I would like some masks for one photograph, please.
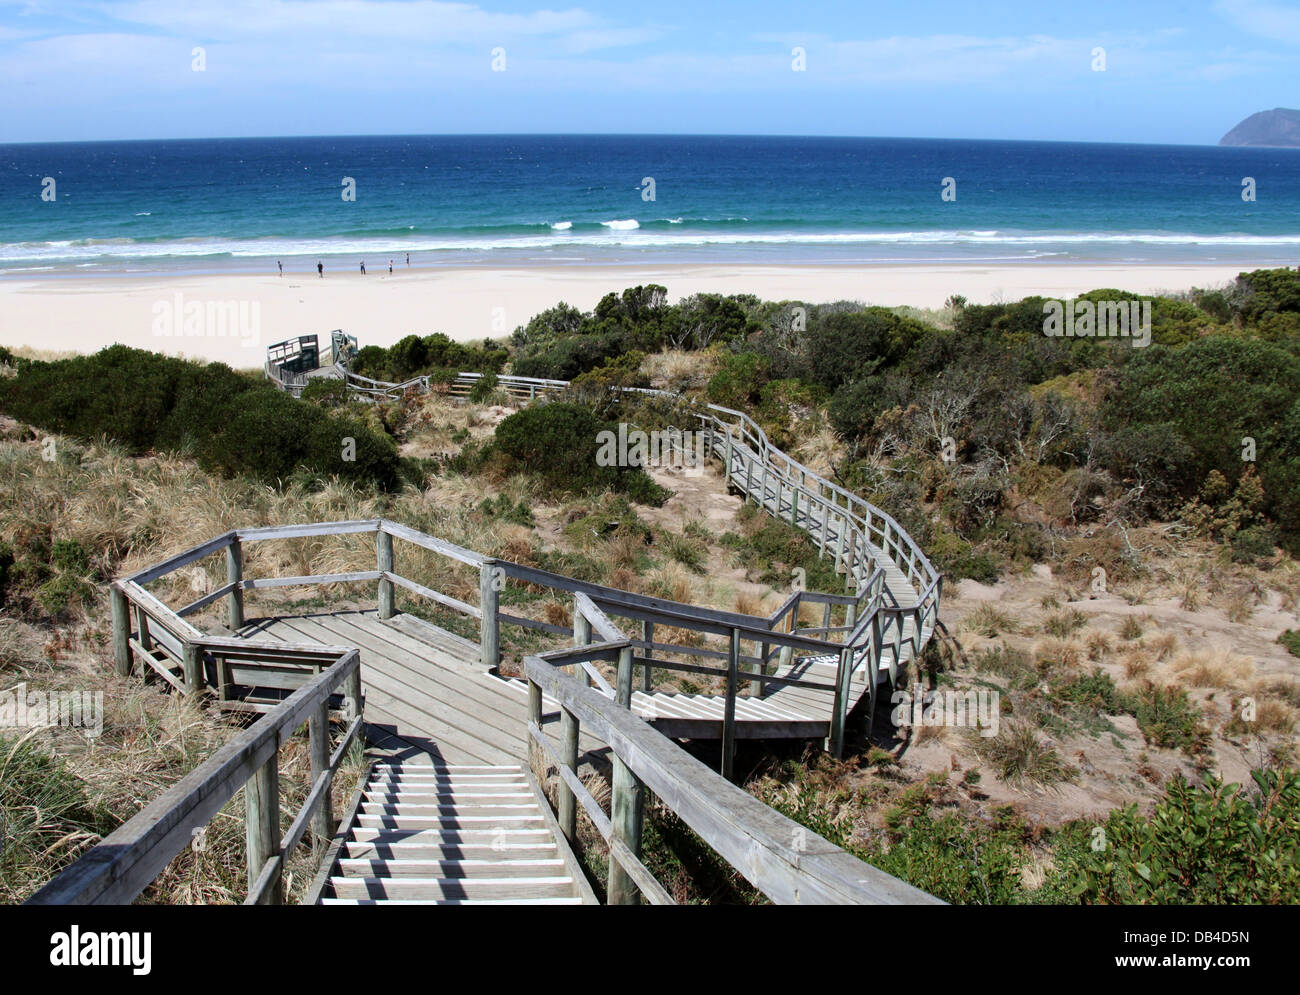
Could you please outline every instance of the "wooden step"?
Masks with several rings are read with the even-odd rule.
[[[568,905],[582,905],[582,899],[576,896],[568,897],[488,899],[396,899],[392,900],[378,899],[360,899],[322,898],[320,905],[487,905],[491,906]]]
[[[474,829],[488,831],[513,828],[527,828],[546,825],[541,814],[534,815],[436,816],[377,814],[363,814],[356,817],[360,828],[402,829],[419,830],[425,829],[454,831]]]
[[[432,901],[452,899],[493,899],[511,901],[527,899],[575,898],[576,888],[573,879],[566,875],[522,878],[513,877],[457,878],[438,877],[401,877],[393,878],[332,876],[330,882],[335,897],[358,899],[400,899],[422,901]]]
[[[416,859],[403,856],[397,859],[373,858],[346,858],[338,861],[337,869],[344,877],[368,877],[372,878],[413,877],[451,879],[549,878],[564,877],[569,881],[561,857],[531,857],[515,859],[453,858],[442,860]]]
[[[507,860],[544,858],[559,853],[558,848],[548,835],[545,841],[534,843],[514,841],[498,846],[496,842],[431,844],[404,841],[400,840],[386,843],[352,841],[344,844],[342,857],[354,859],[410,860],[438,861],[459,859],[480,860],[496,859]]]

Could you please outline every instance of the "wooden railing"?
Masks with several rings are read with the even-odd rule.
[[[501,624],[586,640],[609,615],[638,625],[640,691],[655,691],[655,670],[717,678],[725,682],[726,711],[722,732],[722,771],[731,774],[735,740],[734,699],[741,694],[761,695],[766,687],[797,685],[833,698],[828,749],[842,753],[844,725],[851,702],[847,689],[853,672],[866,666],[873,708],[882,661],[881,644],[864,657],[870,634],[864,623],[874,613],[880,614],[881,572],[875,572],[856,596],[796,590],[768,617],[725,611],[633,593],[486,556],[383,518],[234,530],[112,584],[113,642],[118,672],[127,676],[136,662],[187,695],[211,689],[222,709],[266,712],[322,664],[303,655],[298,646],[270,640],[206,637],[185,618],[224,599],[227,626],[234,632],[244,625],[244,592],[275,587],[375,582],[377,614],[386,620],[395,614],[397,587],[477,623],[481,665],[489,669],[500,664]],[[245,545],[265,541],[374,533],[376,568],[339,573],[255,578],[243,576]],[[404,575],[398,567],[394,538],[478,571],[479,604],[468,603]],[[224,557],[226,583],[173,611],[145,587],[213,555]],[[501,610],[502,599],[511,583],[558,592],[574,599],[573,629]],[[777,676],[798,656],[837,655],[850,672],[831,684],[804,677]],[[801,630],[795,625],[802,604],[820,606],[823,625]],[[833,612],[842,612],[843,624],[832,626]],[[661,638],[664,632],[677,633],[675,642]]]
[[[580,806],[609,849],[608,904],[674,904],[672,897],[641,859],[642,829],[650,792],[682,820],[700,839],[765,896],[777,903],[822,904],[941,904],[939,900],[862,861],[772,809],[705,766],[629,711],[635,664],[632,640],[620,639],[525,658],[524,665],[529,688],[528,762],[541,784],[549,767],[559,776],[554,812],[561,830],[572,845],[578,844],[577,815]],[[578,775],[579,735],[584,732],[609,746],[612,788],[608,814]],[[563,670],[595,662],[616,663],[619,675],[613,700]],[[560,730],[558,749],[542,729],[544,695],[559,704]]]
[[[847,593],[859,595],[874,569],[886,562],[899,569],[908,591],[885,586],[882,623],[885,645],[893,647],[891,676],[896,676],[897,664],[906,642],[912,655],[919,655],[937,623],[943,577],[894,517],[797,461],[771,443],[763,429],[743,412],[708,403],[693,413],[708,437],[707,455],[722,459],[727,482],[743,486],[747,501],[758,483],[763,509],[807,532],[818,542],[819,555],[833,554],[837,572],[845,573]],[[400,396],[411,390],[426,394],[432,387],[428,375],[393,384],[361,376],[338,366],[348,387],[363,397]],[[570,388],[570,382],[496,374],[496,387],[518,398],[561,394]],[[462,371],[447,388],[452,394],[467,395],[486,374]],[[680,400],[674,393],[645,388],[614,388],[613,397],[640,395]],[[301,385],[285,383],[268,370],[268,375],[286,389],[299,394]],[[775,491],[771,507],[766,500],[769,482]],[[908,621],[913,624],[910,638],[906,631]]]
[[[315,847],[322,853],[336,826],[330,800],[335,775],[364,724],[358,650],[338,647],[297,646],[298,658],[326,661],[319,673],[221,748],[214,755],[154,800],[34,895],[29,905],[122,904],[132,901],[183,851],[242,787],[245,795],[247,904],[278,904],[284,901],[283,875],[287,860],[311,829]],[[308,725],[312,785],[284,835],[280,833],[279,749],[305,721]],[[342,692],[344,727],[336,741],[331,741],[330,697],[337,692]],[[199,651],[215,649],[229,653],[226,641],[201,638],[196,641]]]
[[[881,571],[872,572],[859,596],[794,591],[769,617],[722,611],[623,591],[488,557],[383,518],[233,530],[112,584],[113,644],[118,670],[129,675],[135,661],[185,695],[213,690],[222,707],[265,713],[243,733],[34,896],[43,903],[128,901],[142,891],[241,786],[246,786],[248,902],[280,902],[284,863],[310,827],[316,840],[328,838],[333,823],[328,794],[340,762],[363,724],[359,662],[357,649],[205,634],[185,619],[223,600],[231,630],[244,625],[244,592],[274,587],[375,582],[378,615],[392,617],[398,587],[479,622],[481,663],[491,668],[499,663],[501,623],[521,625],[572,638],[575,646],[526,658],[523,669],[530,686],[529,741],[548,753],[572,797],[559,795],[559,823],[571,836],[575,804],[582,803],[608,842],[612,858],[611,901],[663,900],[666,895],[638,861],[643,790],[650,789],[760,891],[778,901],[911,901],[929,898],[860,863],[732,786],[737,700],[767,685],[798,685],[833,697],[829,747],[841,749],[851,680],[866,667],[872,703],[884,649]],[[628,712],[638,673],[642,690],[653,690],[656,669],[719,677],[725,682],[720,776],[678,749],[666,735]],[[375,534],[376,569],[326,574],[244,577],[244,550],[250,542]],[[471,604],[406,577],[397,570],[393,538],[478,571],[480,603]],[[284,836],[278,835],[278,748],[304,719],[310,720],[312,788]],[[611,748],[616,804],[602,822],[575,772],[579,725]],[[511,582],[566,592],[573,600],[573,628],[502,613],[500,597]],[[224,559],[227,582],[174,610],[146,587],[213,555]],[[834,684],[768,671],[773,660],[788,662],[797,654],[839,654]],[[542,690],[561,705],[561,752],[540,741]],[[341,691],[347,725],[336,748],[329,745],[331,696]],[[799,630],[794,623],[803,602],[823,606],[822,625]],[[641,639],[627,638],[615,618],[639,624]],[[685,635],[673,643],[655,637],[665,628]],[[705,638],[721,639],[725,651],[699,644]],[[612,685],[601,671],[601,662],[615,669]],[[271,697],[251,701],[254,688],[264,689]],[[679,657],[719,661],[711,666]]]

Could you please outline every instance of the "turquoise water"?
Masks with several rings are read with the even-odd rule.
[[[67,272],[206,272],[274,269],[277,258],[290,267],[386,266],[389,258],[419,266],[679,262],[993,263],[1022,261],[1300,264],[1300,150],[1132,145],[850,138],[637,136],[413,136],[206,140],[0,145],[0,272],[26,275]],[[1241,199],[1243,177],[1256,181],[1257,201]],[[356,180],[356,201],[342,199],[344,176]],[[956,200],[940,198],[944,177],[955,179]],[[54,178],[56,200],[41,200],[43,178]],[[654,179],[653,200],[643,181]]]

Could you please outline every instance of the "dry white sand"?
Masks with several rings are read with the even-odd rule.
[[[768,300],[796,299],[816,303],[847,299],[891,306],[940,307],[950,294],[963,294],[972,303],[1009,302],[1034,293],[1056,298],[1108,286],[1139,294],[1223,284],[1250,267],[1238,265],[1080,265],[1076,264],[962,265],[641,265],[552,267],[407,269],[399,263],[393,275],[375,266],[367,276],[332,266],[320,280],[315,272],[274,275],[0,278],[0,345],[88,353],[112,343],[227,362],[234,367],[260,367],[267,344],[314,332],[326,346],[330,329],[343,328],[363,344],[388,345],[408,334],[441,332],[462,341],[505,336],[536,313],[562,300],[586,311],[606,293],[649,282],[666,285],[673,301],[694,292],[751,293]],[[204,314],[218,301],[243,304],[247,325],[200,322],[197,334],[187,334],[182,322],[188,305],[199,304]],[[160,334],[160,322],[175,316],[174,334]]]

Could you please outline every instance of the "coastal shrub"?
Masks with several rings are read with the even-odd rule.
[[[1288,629],[1279,635],[1277,642],[1285,648],[1290,653],[1294,656],[1300,657],[1300,632],[1292,629]],[[3,554],[0,550],[0,570],[3,566]],[[1,572],[0,577],[4,577]]]
[[[426,336],[408,335],[386,349],[378,346],[367,346],[359,350],[352,364],[353,371],[376,380],[399,382],[440,371],[446,373],[470,372],[499,373],[506,362],[508,350],[488,340],[479,345],[469,345],[453,341],[446,334],[436,333]]]
[[[516,357],[512,365],[512,372],[519,376],[547,379],[572,380],[581,374],[594,369],[632,348],[627,336],[621,330],[603,334],[578,336],[559,340],[539,352]]]
[[[708,400],[725,407],[740,409],[758,402],[761,390],[771,377],[771,363],[755,353],[745,352],[730,355],[724,360],[722,366],[709,381],[707,388]]]
[[[900,316],[882,307],[870,307],[857,312],[834,312],[810,321],[806,337],[805,354],[812,382],[831,390],[882,367],[894,366],[930,330],[919,321]]]
[[[0,381],[0,410],[43,429],[89,440],[106,437],[124,445],[133,453],[168,450],[190,453],[207,469],[233,476],[245,473],[270,483],[286,480],[300,467],[315,475],[333,475],[391,490],[398,482],[398,457],[393,439],[357,417],[325,411],[280,392],[270,384],[237,374],[221,363],[201,364],[115,345],[93,355],[24,365],[15,377]]]
[[[495,430],[495,448],[518,463],[520,469],[539,476],[550,486],[563,491],[615,490],[643,503],[662,504],[671,492],[658,485],[639,467],[600,466],[597,459],[600,448],[599,433],[608,430],[617,433],[617,425],[600,420],[587,408],[567,402],[556,402],[526,408],[504,419]]]
[[[1224,783],[1216,777],[1196,786],[1181,776],[1175,777],[1150,816],[1140,814],[1135,804],[1112,812],[1105,822],[1075,822],[1063,836],[1089,839],[1090,846],[1054,846],[1053,867],[1040,890],[1080,904],[1225,905],[1291,903],[1300,889],[1300,866],[1294,841],[1300,836],[1300,774],[1293,770],[1253,770],[1253,787]]]
[[[1294,433],[1300,429],[1300,357],[1291,349],[1261,340],[1211,336],[1177,348],[1155,346],[1138,352],[1125,363],[1103,403],[1103,422],[1118,435],[1140,429],[1157,434],[1145,446],[1151,451],[1158,440],[1180,443],[1177,466],[1164,465],[1167,476],[1162,476],[1155,452],[1150,453],[1157,465],[1153,482],[1176,486],[1180,496],[1188,500],[1215,469],[1233,485],[1252,464],[1242,456],[1248,439],[1253,441],[1255,464],[1265,495],[1262,510],[1284,529],[1283,536],[1294,549],[1300,529],[1300,440]],[[1113,443],[1109,451],[1110,469],[1126,478],[1124,460],[1117,459]]]

